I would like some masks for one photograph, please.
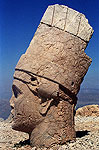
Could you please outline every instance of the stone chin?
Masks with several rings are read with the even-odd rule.
[[[14,130],[28,133],[31,133],[32,131],[35,127],[35,124],[34,126],[32,120],[31,123],[28,117],[28,119],[24,118],[23,120],[23,117],[19,115],[16,116],[18,117],[13,117],[12,124],[12,129],[14,129]]]

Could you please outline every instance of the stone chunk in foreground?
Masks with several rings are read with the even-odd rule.
[[[76,115],[76,116],[79,115],[83,117],[86,116],[86,117],[90,116],[94,116],[99,117],[99,105],[89,105],[82,107],[78,109],[77,108]]]

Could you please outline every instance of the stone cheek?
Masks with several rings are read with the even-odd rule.
[[[42,148],[46,147],[47,148],[52,147],[59,144],[59,145],[63,144],[67,141],[75,140],[76,135],[75,132],[74,125],[73,116],[71,104],[67,104],[69,103],[65,101],[60,101],[57,105],[57,107],[53,106],[50,109],[47,115],[47,118],[45,118],[44,122],[43,122],[35,128],[31,134],[30,141],[31,145],[34,146]],[[34,138],[35,137],[37,138]]]

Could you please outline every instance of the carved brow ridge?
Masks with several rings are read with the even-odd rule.
[[[77,100],[76,94],[71,92],[70,90],[58,82],[44,76],[39,75],[26,70],[22,69],[15,68],[15,71],[19,71],[24,72],[31,76],[32,78],[33,76],[33,75],[46,79],[59,85],[59,88],[66,94],[71,98]],[[14,78],[18,79],[15,77],[14,77]],[[25,80],[25,82],[26,82],[26,81]],[[30,83],[30,82],[29,81],[29,83]]]
[[[18,80],[24,83],[25,84],[31,84],[32,86],[36,86],[36,84],[32,84],[31,82],[28,82],[16,77],[13,78],[17,80]]]
[[[32,78],[33,76],[33,75],[46,79],[53,82],[57,84],[61,84],[59,83],[58,82],[46,77],[36,74],[26,70],[20,69],[15,68],[15,71],[19,71],[24,72],[31,76]]]

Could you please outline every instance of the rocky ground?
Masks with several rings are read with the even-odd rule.
[[[77,137],[76,142],[67,143],[66,145],[59,146],[58,149],[61,150],[94,150],[99,150],[99,117],[91,116],[89,117],[85,117],[77,116],[75,117],[75,121],[76,127],[75,125]],[[32,148],[30,147],[28,137],[29,139],[28,134],[15,131],[11,129],[11,123],[8,121],[6,121],[0,120],[0,150],[32,150],[36,150],[35,146],[34,148]],[[45,149],[42,150],[46,150],[46,147]],[[36,149],[39,150],[41,149]],[[52,150],[51,148],[50,150]]]

